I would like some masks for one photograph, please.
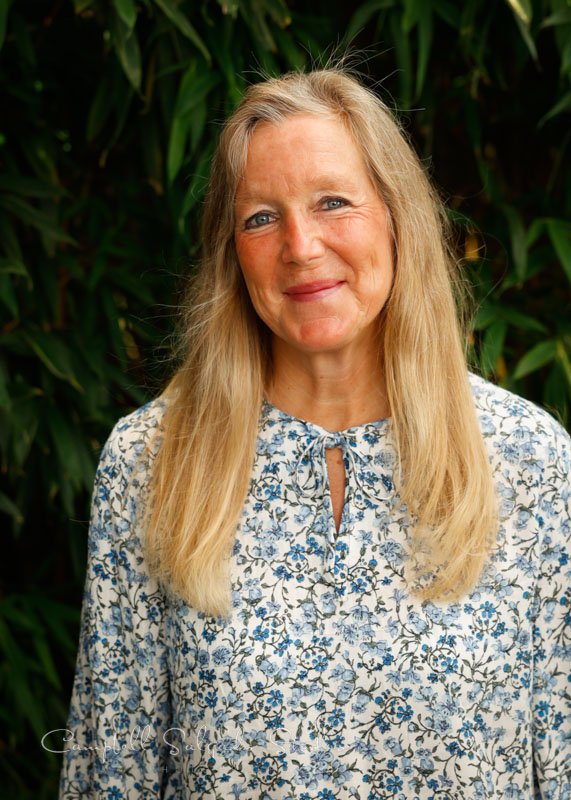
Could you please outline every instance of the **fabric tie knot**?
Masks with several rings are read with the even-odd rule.
[[[311,437],[302,450],[296,462],[293,472],[293,482],[298,494],[305,497],[313,497],[317,494],[322,495],[328,479],[326,455],[326,450],[338,448],[342,451],[346,472],[350,471],[359,490],[373,502],[378,502],[378,498],[375,494],[373,488],[366,485],[361,474],[369,465],[368,459],[360,453],[350,441],[347,435],[337,432],[325,432]]]

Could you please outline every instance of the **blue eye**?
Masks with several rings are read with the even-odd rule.
[[[245,226],[247,228],[253,228],[263,226],[271,222],[271,215],[266,212],[262,212],[252,216],[246,221]]]
[[[346,201],[341,198],[328,198],[324,201],[328,210],[335,210],[342,207],[346,205]]]

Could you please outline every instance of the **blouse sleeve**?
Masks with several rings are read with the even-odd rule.
[[[571,477],[571,439],[560,426],[556,425],[555,467],[545,471],[541,495],[536,512],[543,534],[540,562],[540,571],[535,598],[533,686],[533,742],[536,782],[541,800],[563,800],[571,797]],[[553,453],[550,461],[553,465]]]
[[[163,736],[170,725],[171,710],[164,624],[164,597],[158,585],[147,573],[136,528],[137,513],[144,490],[148,464],[138,455],[145,450],[140,430],[134,433],[132,425],[124,420],[117,424],[103,450],[96,475],[88,540],[88,561],[81,617],[79,646],[67,728],[62,734],[64,741],[58,749],[64,751],[59,790],[59,800],[88,797],[109,800],[139,800],[177,797],[178,779]]]

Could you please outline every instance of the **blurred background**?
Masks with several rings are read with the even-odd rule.
[[[0,0],[0,514],[3,557],[0,578],[0,794],[3,800],[56,798],[60,758],[40,747],[45,732],[65,726],[76,653],[91,487],[99,451],[115,420],[159,391],[169,373],[172,333],[185,280],[200,249],[199,222],[202,195],[221,122],[236,104],[245,85],[269,74],[321,64],[350,45],[359,52],[353,60],[369,84],[394,108],[450,209],[459,256],[476,300],[470,347],[473,367],[486,377],[542,405],[568,427],[571,392],[571,175],[569,171],[571,91],[571,4],[566,0],[369,0],[365,2],[257,0]]]

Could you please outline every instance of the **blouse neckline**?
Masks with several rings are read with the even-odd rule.
[[[354,436],[372,431],[372,430],[379,431],[384,428],[390,429],[391,425],[391,416],[363,423],[337,431],[333,431],[325,428],[317,424],[295,416],[277,407],[264,397],[262,407],[262,411],[263,419],[271,416],[282,422],[295,423],[300,424],[310,432],[314,432],[318,436],[322,437],[333,436]]]

